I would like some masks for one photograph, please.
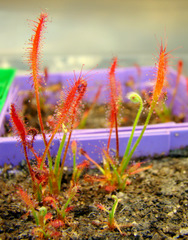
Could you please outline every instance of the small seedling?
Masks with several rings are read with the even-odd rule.
[[[38,239],[50,239],[51,237],[60,235],[60,232],[58,232],[57,228],[61,227],[59,226],[64,226],[64,222],[60,219],[53,219],[53,217],[51,213],[47,211],[47,208],[43,206],[42,207],[38,207],[37,205],[26,192],[19,188],[18,191],[18,193],[31,212],[35,220],[37,227],[34,228],[32,232]]]
[[[108,214],[108,220],[107,222],[103,222],[103,223],[108,225],[107,226],[110,230],[114,231],[112,230],[119,229],[117,230],[121,233],[120,234],[125,236],[127,234],[123,232],[122,232],[119,225],[117,223],[115,219],[115,214],[118,204],[121,200],[122,199],[118,199],[117,196],[113,195],[112,196],[112,197],[114,200],[115,201],[110,211],[106,209],[103,205],[99,204],[97,204],[97,207],[103,211],[107,212]],[[123,227],[131,227],[131,224],[126,224],[128,225],[120,225]]]

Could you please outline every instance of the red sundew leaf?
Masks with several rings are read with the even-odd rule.
[[[49,202],[54,209],[58,208],[57,207],[56,204],[56,200],[52,197],[48,196],[50,197],[45,197],[43,201],[45,202]]]
[[[67,207],[65,211],[65,212],[69,212],[73,210],[74,208],[74,206],[69,206],[71,207]]]
[[[28,62],[30,67],[31,73],[31,78],[33,82],[35,92],[37,109],[38,115],[39,123],[45,146],[47,146],[47,142],[45,133],[44,129],[44,125],[42,119],[41,109],[40,104],[39,89],[41,86],[41,82],[42,78],[43,77],[39,76],[39,66],[40,60],[39,62],[40,49],[42,37],[42,35],[46,26],[46,22],[48,21],[48,17],[47,13],[41,13],[39,18],[37,22],[35,21],[33,21],[34,25],[33,32],[34,30],[34,35],[31,37],[30,42],[31,47],[29,48],[28,49]],[[49,156],[50,156],[50,152],[48,151]]]
[[[117,114],[118,109],[117,105],[118,101],[118,95],[119,97],[118,90],[118,86],[117,81],[115,77],[115,72],[117,65],[117,58],[114,58],[114,60],[109,72],[109,81],[110,97],[110,109],[111,107],[110,114],[110,120],[113,121],[114,121],[114,114]]]
[[[26,191],[25,191],[20,188],[18,188],[18,192],[21,197],[21,198],[30,209],[33,209],[35,206],[34,202],[33,202],[29,196]]]
[[[50,236],[57,239],[57,238],[62,236],[62,234],[61,233],[57,231],[52,231],[54,232],[51,232]]]
[[[14,104],[11,104],[10,111],[10,116],[13,124],[13,128],[20,138],[21,141],[23,146],[25,156],[29,170],[33,183],[35,180],[32,169],[31,164],[30,164],[27,152],[27,146],[29,145],[27,141],[27,131],[26,131],[24,123],[21,118],[17,112]]]
[[[42,232],[41,227],[35,227],[32,231],[32,235],[35,236],[35,234],[38,238],[39,239],[43,239],[44,235]]]
[[[116,156],[118,159],[119,155],[119,146],[118,129],[118,125],[117,121],[118,113],[118,107],[120,92],[120,85],[117,81],[115,76],[115,72],[117,65],[117,58],[114,58],[114,60],[111,66],[109,73],[109,91],[110,99],[109,103],[110,109],[110,131],[107,146],[107,150],[109,150],[111,138],[113,128],[115,125],[116,135]]]
[[[86,91],[87,87],[87,82],[81,77],[80,77],[76,80],[75,78],[73,84],[69,84],[71,85],[66,89],[64,89],[64,92],[61,100],[58,105],[56,112],[56,118],[55,116],[56,121],[55,128],[59,128],[61,125],[62,124],[69,124],[74,120],[78,113],[78,110],[81,104],[82,99]]]
[[[40,48],[42,37],[43,32],[46,27],[46,22],[48,21],[48,17],[47,13],[41,13],[39,19],[38,17],[38,21],[32,21],[34,24],[34,29],[33,27],[34,35],[31,37],[30,42],[31,47],[28,48],[28,62],[30,66],[30,68],[32,72],[31,76],[32,76],[33,83],[35,87],[35,89],[37,92],[40,85],[39,81],[41,80],[41,79],[39,75],[39,62],[40,64],[39,58],[40,52]]]
[[[140,169],[141,164],[145,163],[143,162],[139,162],[137,163],[136,163],[130,166],[127,172],[129,173],[138,169],[139,167]]]
[[[112,192],[117,189],[117,187],[113,185],[114,186],[108,185],[110,186],[105,186],[105,191],[110,192]]]
[[[46,169],[45,168],[42,170],[39,168],[35,168],[33,171],[35,176],[35,180],[36,179],[39,185],[40,183],[43,187],[47,185],[48,183],[49,175],[49,171]]]
[[[134,171],[129,173],[129,175],[133,175],[138,173],[149,169],[153,167],[152,166],[151,164],[150,166],[139,168],[138,169]]]
[[[144,167],[142,167],[140,166],[146,162],[139,162],[135,164],[130,167],[127,172],[129,176],[130,175],[133,175],[142,171],[144,171],[151,168],[153,166],[151,165]]]
[[[64,226],[65,225],[64,221],[63,221],[59,219],[54,219],[56,220],[51,220],[50,225],[54,227],[54,228],[58,228]]]
[[[79,106],[81,105],[82,100],[87,88],[87,83],[85,79],[84,80],[82,76],[79,76],[78,79],[74,79],[74,83],[70,85],[67,89],[65,87],[63,96],[57,107],[56,112],[56,118],[55,116],[56,122],[50,138],[46,146],[42,159],[42,165],[44,162],[45,158],[50,146],[55,136],[59,129],[65,126],[66,130],[66,131],[70,131],[69,137],[70,137],[72,132],[76,116],[78,115]],[[62,161],[64,165],[64,163],[66,155],[68,149],[68,145],[66,145],[66,147]],[[70,138],[69,139],[67,143],[68,144],[69,144]]]
[[[22,144],[26,146],[27,144],[27,133],[24,122],[23,121],[19,115],[16,109],[15,104],[11,104],[10,110],[10,114],[11,120],[13,124],[13,128],[18,136],[19,136],[22,143]]]
[[[106,209],[102,204],[98,204],[96,205],[100,210],[105,211],[106,211]]]
[[[46,221],[49,220],[51,220],[53,217],[51,213],[47,213],[44,218]]]
[[[86,160],[83,161],[83,162],[77,165],[77,168],[80,169],[88,168],[90,166],[90,162]]]
[[[87,174],[85,175],[84,176],[84,181],[89,182],[90,182],[93,186],[94,182],[99,182],[103,184],[105,184],[107,181],[106,177],[101,175],[99,176],[91,176]]]
[[[153,92],[153,100],[157,102],[161,94],[164,84],[164,83],[166,76],[168,64],[169,52],[166,52],[167,44],[165,43],[164,47],[162,41],[161,42],[159,56],[158,61],[156,66],[157,70],[156,75],[156,81]]]

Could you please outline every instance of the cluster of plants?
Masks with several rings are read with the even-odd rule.
[[[143,101],[140,95],[135,92],[130,92],[127,97],[134,103],[138,105],[138,111],[133,125],[131,134],[123,156],[119,156],[119,146],[120,144],[118,134],[118,117],[122,102],[120,84],[116,78],[115,73],[117,66],[117,58],[114,58],[113,62],[109,70],[108,81],[109,122],[110,124],[108,141],[107,146],[102,148],[101,151],[103,162],[99,165],[96,160],[91,158],[87,152],[83,149],[79,149],[76,141],[71,139],[73,130],[80,120],[82,125],[87,115],[81,118],[83,97],[87,91],[87,82],[89,79],[81,73],[78,77],[69,82],[68,87],[63,88],[61,98],[57,104],[55,115],[51,124],[51,130],[49,138],[45,132],[41,111],[41,105],[40,96],[42,85],[44,80],[39,73],[40,57],[40,46],[48,18],[47,13],[41,13],[38,21],[34,21],[33,35],[30,40],[30,46],[28,50],[28,61],[31,72],[31,80],[35,93],[36,103],[40,127],[45,147],[42,154],[37,153],[33,146],[38,131],[34,128],[26,126],[15,104],[11,103],[10,113],[13,129],[22,145],[29,172],[32,180],[32,185],[33,193],[31,197],[28,193],[26,189],[19,188],[18,191],[22,199],[31,211],[37,225],[33,232],[39,239],[48,238],[59,238],[62,233],[62,229],[66,227],[69,223],[67,216],[71,208],[70,205],[78,191],[79,185],[79,180],[83,170],[91,164],[94,164],[98,169],[101,175],[93,176],[86,175],[84,180],[89,181],[99,182],[105,191],[119,190],[124,191],[127,185],[130,184],[130,176],[151,167],[151,166],[143,167],[141,163],[137,163],[133,165],[129,164],[134,152],[139,144],[150,120],[152,114],[158,103],[161,96],[166,75],[169,55],[166,51],[166,44],[161,43],[156,66],[155,84],[149,105],[149,109],[147,117],[140,134],[135,143],[133,145],[133,136],[141,114],[143,110]],[[72,178],[67,194],[63,197],[61,191],[65,160],[70,147],[72,151],[73,165]],[[115,201],[111,211],[109,211],[109,218],[107,222],[108,227],[112,230],[116,228],[123,234],[120,229],[114,218],[115,211],[119,200],[115,195],[113,197]],[[56,135],[59,131],[63,133],[60,145],[55,158],[51,157],[50,148]],[[112,133],[115,130],[116,139],[116,147],[114,156],[111,155],[110,148]],[[75,160],[79,151],[86,159],[82,164],[78,165]],[[31,162],[28,155],[31,151],[35,160]],[[56,215],[52,215],[49,210],[51,208],[55,209]],[[100,209],[107,211],[104,206],[99,205]]]

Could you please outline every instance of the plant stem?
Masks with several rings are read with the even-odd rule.
[[[40,102],[39,94],[38,90],[35,89],[36,102],[37,106],[38,117],[39,121],[40,127],[42,134],[45,146],[46,148],[48,144],[48,143],[46,139],[46,136],[44,132],[44,126],[43,124],[41,111]],[[49,169],[52,170],[52,160],[49,149],[48,150],[47,154],[48,153]],[[38,87],[38,84],[37,85]]]
[[[115,119],[115,124],[116,138],[116,160],[119,160],[119,143],[118,128],[117,117],[117,113],[114,114],[115,116],[114,115]]]
[[[60,144],[57,155],[55,161],[54,172],[56,176],[57,176],[60,164],[61,154],[65,143],[66,137],[66,132],[65,134],[64,132],[63,137]]]
[[[55,135],[57,132],[59,128],[59,123],[58,125],[53,132],[49,141],[48,142],[42,157],[41,166],[40,164],[40,169],[42,169],[44,164],[45,158],[51,144],[55,136]]]
[[[109,152],[104,151],[105,156],[108,161],[110,164],[113,170],[115,175],[116,175],[119,187],[121,184],[121,178],[117,170],[117,169],[112,160],[108,153]]]
[[[76,186],[72,188],[71,191],[70,195],[67,201],[61,210],[61,215],[63,219],[65,218],[66,214],[66,212],[65,212],[70,202],[75,195],[76,195],[77,191],[77,187]]]
[[[116,211],[119,200],[118,200],[117,196],[113,195],[112,196],[112,197],[115,201],[113,206],[110,212],[109,213],[109,224],[108,222],[109,226],[110,227],[114,228],[114,219],[115,211]]]
[[[140,103],[139,109],[134,122],[130,138],[129,139],[125,152],[120,166],[120,171],[119,171],[121,174],[122,175],[124,171],[125,170],[127,165],[126,163],[126,159],[130,150],[130,149],[132,142],[135,130],[139,120],[141,114],[143,109],[143,102],[141,96],[139,99],[139,105]]]
[[[72,128],[69,134],[69,135],[65,149],[63,157],[61,164],[60,173],[59,172],[58,183],[59,188],[60,190],[61,181],[63,173],[64,167],[64,165],[68,149],[69,146],[72,133],[72,129],[73,130]]]
[[[99,170],[104,176],[105,174],[105,172],[103,168],[96,162],[91,158],[89,156],[86,152],[82,152],[82,155],[86,157],[87,159],[88,160],[94,164]]]
[[[126,158],[122,169],[122,172],[124,172],[127,166],[128,165],[131,158],[133,154],[140,142],[147,127],[147,125],[148,125],[153,112],[154,108],[156,104],[156,101],[152,101],[152,102],[148,115],[142,130],[139,137],[138,138],[135,143],[130,153]]]
[[[39,219],[34,208],[31,209],[31,210],[35,220],[37,226],[39,226]]]
[[[27,145],[23,144],[24,152],[28,167],[30,173],[33,183],[35,182],[35,178],[32,170],[31,164],[30,164],[27,152],[26,146]]]

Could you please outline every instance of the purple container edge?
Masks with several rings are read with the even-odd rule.
[[[187,124],[176,124],[164,129],[163,125],[161,129],[159,124],[158,128],[147,129],[144,135],[133,156],[134,157],[147,156],[162,155],[160,154],[166,155],[172,150],[177,149],[188,146],[188,129]],[[89,134],[82,134],[74,131],[72,136],[72,140],[76,140],[78,143],[78,148],[83,148],[89,154],[91,158],[95,159],[97,162],[101,162],[102,156],[101,157],[102,148],[106,145],[108,140],[108,136],[105,132]],[[17,142],[17,137],[10,137],[8,138],[0,138],[0,150],[1,154],[0,158],[0,165],[4,165],[5,163],[14,165],[18,165],[24,158],[23,150],[21,150],[21,144]],[[120,149],[120,156],[123,156],[131,131],[119,131]],[[52,156],[55,156],[56,153],[60,144],[61,134],[57,134],[56,138],[54,140],[50,149]],[[44,143],[40,134],[35,141],[34,147],[37,152],[42,154],[44,149]],[[69,151],[69,156],[66,160],[65,166],[72,167],[72,157]],[[139,135],[141,130],[140,129],[136,131],[133,140],[133,144]],[[81,163],[85,159],[82,155],[77,158],[77,164]],[[112,147],[115,143],[115,135],[113,132],[111,143]],[[30,158],[32,158],[32,154],[29,154]]]

